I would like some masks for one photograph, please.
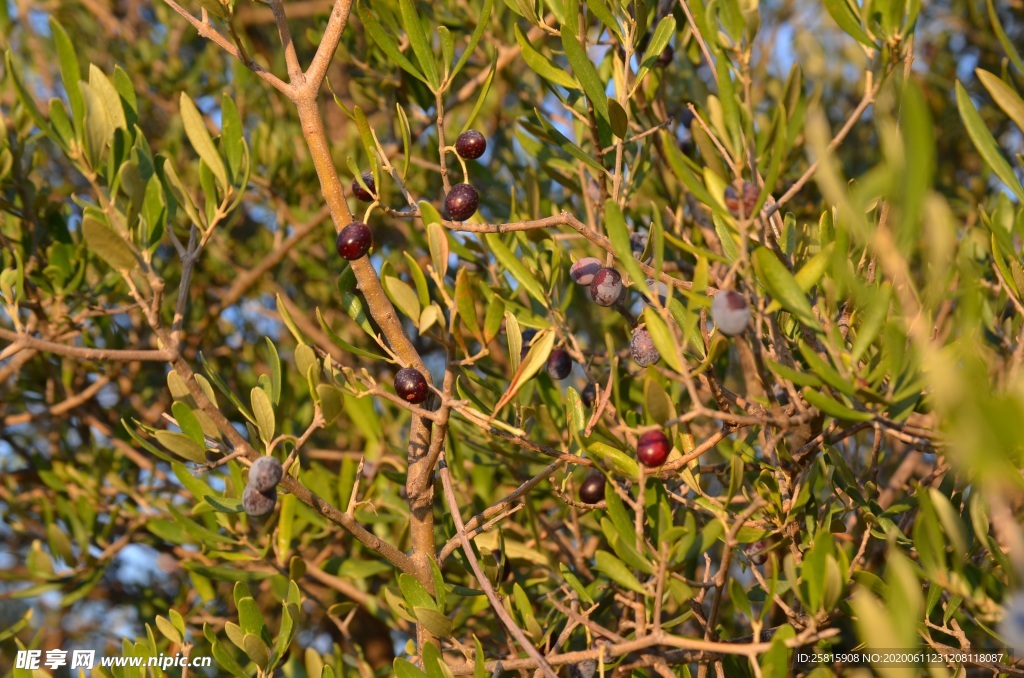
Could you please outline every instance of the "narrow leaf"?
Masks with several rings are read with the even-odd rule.
[[[810,327],[815,328],[820,327],[805,294],[793,276],[773,252],[764,247],[757,247],[752,256],[755,270],[759,279],[773,298],[781,303],[784,308]]]
[[[182,92],[180,99],[180,110],[185,131],[191,144],[197,153],[214,175],[222,189],[226,190],[228,186],[227,171],[223,160],[217,150],[200,112],[193,101],[186,93]]]

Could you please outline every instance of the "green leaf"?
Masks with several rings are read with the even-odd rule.
[[[553,331],[549,329],[542,331],[534,338],[526,355],[513,376],[508,388],[495,405],[494,413],[499,412],[516,394],[524,384],[536,374],[545,365],[554,345],[555,335]],[[506,317],[512,315],[506,312]],[[517,353],[515,360],[519,357]]]
[[[451,31],[445,26],[442,25],[437,27],[436,31],[440,41],[442,52],[442,74],[448,74],[454,58],[454,48],[453,39],[451,35]]]
[[[802,391],[803,397],[812,405],[828,415],[844,421],[857,422],[866,422],[874,419],[873,413],[853,409],[810,387],[805,387]]]
[[[280,294],[275,295],[277,311],[286,327],[295,339],[298,344],[309,342],[304,333],[299,330],[287,309],[286,305],[282,302]]]
[[[995,33],[999,41],[1011,62],[1015,66],[1019,73],[1024,74],[1024,61],[1014,44],[1009,38],[1002,25],[996,12],[993,0],[987,0],[987,4],[988,14]]]
[[[371,337],[376,337],[373,327],[370,323],[363,303],[359,295],[355,294],[356,286],[356,280],[355,275],[350,266],[347,266],[339,276],[337,286],[342,296],[341,305],[347,314]]]
[[[829,362],[804,342],[799,342],[800,351],[810,370],[814,374],[827,384],[839,391],[848,395],[853,395],[855,389],[852,383],[841,375]]]
[[[517,612],[522,620],[524,628],[531,637],[535,643],[540,641],[543,636],[543,631],[540,626],[533,611],[533,604],[519,583],[515,582],[513,585],[513,598]]]
[[[272,402],[270,397],[265,390],[259,387],[254,387],[251,391],[251,400],[252,408],[260,434],[261,438],[265,444],[269,444],[274,437],[276,426],[275,415]]]
[[[430,305],[429,292],[426,279],[422,270],[416,259],[407,251],[403,251],[403,255],[407,263],[410,276],[414,283],[418,299],[421,307],[426,307]]]
[[[982,84],[987,90],[997,104],[1014,122],[1020,130],[1024,132],[1024,100],[1005,82],[994,74],[979,68],[975,72]]]
[[[626,38],[619,22],[615,16],[611,7],[603,0],[586,0],[586,4],[592,14],[599,19],[601,23],[612,31],[620,42],[625,42]]]
[[[663,136],[662,143],[669,165],[676,176],[696,199],[708,207],[714,207],[719,204],[711,195],[695,173],[690,168],[685,157],[678,147],[675,139],[668,130],[660,132]]]
[[[205,495],[202,500],[218,512],[235,514],[243,512],[243,508],[241,498],[234,498],[222,496]]]
[[[98,168],[101,164],[104,149],[112,138],[114,128],[110,116],[100,95],[90,85],[83,81],[79,81],[79,88],[82,93],[85,104],[84,131],[82,140],[85,151],[87,161],[92,168]]]
[[[138,264],[138,260],[131,246],[118,234],[90,212],[87,212],[83,218],[81,229],[86,245],[109,265],[117,270],[134,270]]]
[[[176,203],[182,207],[192,223],[198,226],[203,226],[204,220],[200,215],[191,194],[178,175],[170,159],[160,158],[158,162],[169,189]]]
[[[385,31],[374,15],[369,10],[362,1],[357,8],[364,27],[371,38],[385,53],[390,61],[397,64],[404,70],[425,84],[430,85],[423,73],[403,54],[389,32]]]
[[[807,293],[813,289],[830,266],[831,247],[826,247],[809,259],[794,276],[798,286],[802,292]],[[772,313],[781,309],[783,305],[777,300],[773,300],[766,308],[766,313]]]
[[[463,67],[474,52],[488,25],[493,7],[493,0],[485,0],[479,16],[476,20],[474,31],[471,36],[468,45],[463,51],[458,61],[452,70],[449,80],[453,79]],[[487,88],[487,82],[484,86],[484,92]]]
[[[475,300],[476,296],[465,268],[460,268],[456,276],[455,291],[455,300],[459,314],[462,318],[465,325],[470,334],[483,342],[483,339],[476,312]]]
[[[624,503],[616,491],[612,483],[605,483],[605,489],[606,511],[611,523],[622,538],[626,538],[635,537],[635,530],[633,516],[628,512]]]
[[[257,666],[262,668],[266,667],[270,660],[269,648],[263,639],[252,633],[246,633],[243,638],[243,648],[245,652],[249,657]]]
[[[1024,201],[1024,188],[1016,177],[1011,167],[1002,154],[981,116],[975,108],[962,84],[958,81],[956,85],[956,91],[957,103],[960,114],[972,142],[988,165],[1001,181],[1017,196],[1019,200]]]
[[[427,678],[427,674],[422,670],[408,661],[402,658],[395,658],[393,665],[394,673],[397,678]]]
[[[580,43],[575,28],[577,17],[573,14],[561,27],[561,36],[562,44],[576,80],[581,84],[594,109],[596,115],[599,121],[609,125],[608,99],[605,91],[605,84],[601,79],[583,47]]]
[[[653,574],[654,569],[644,556],[637,549],[635,542],[635,533],[630,532],[628,536],[624,536],[614,528],[610,520],[602,519],[601,523],[602,529],[609,544],[617,556],[631,568],[647,574]]]
[[[505,305],[504,301],[496,297],[488,304],[485,316],[483,329],[485,341],[488,343],[496,336],[501,327],[501,322],[504,317]]]
[[[316,387],[316,392],[319,400],[322,413],[326,424],[332,423],[342,412],[344,408],[343,403],[343,391],[333,385],[325,384],[321,384]]]
[[[245,633],[249,633],[258,636],[262,636],[266,630],[265,625],[265,621],[259,607],[251,596],[243,596],[237,600],[237,605],[239,616],[239,626]]]
[[[646,277],[633,257],[628,227],[623,214],[615,200],[609,198],[605,204],[605,225],[619,263],[640,290],[646,291],[645,281]]]
[[[437,611],[437,605],[434,599],[418,580],[412,576],[404,573],[399,575],[398,583],[403,595],[405,601],[410,609],[417,607],[429,609]]]
[[[580,84],[566,71],[556,66],[542,54],[534,48],[530,40],[525,37],[520,30],[518,24],[513,25],[516,39],[521,49],[521,54],[524,61],[530,69],[549,82],[568,89],[580,89]]]
[[[420,201],[419,206],[422,220],[427,229],[428,243],[432,263],[436,272],[441,279],[445,277],[448,267],[450,251],[446,229],[441,225],[442,219],[435,207],[427,201]]]
[[[623,562],[611,554],[605,551],[597,551],[595,554],[596,565],[597,569],[606,574],[611,580],[627,589],[641,594],[646,595],[646,591],[640,582]]]
[[[481,109],[489,92],[495,74],[497,69],[498,59],[492,60],[490,69],[482,85],[479,89],[476,100],[472,110],[464,123],[460,133],[469,130]]]
[[[385,275],[381,277],[382,286],[387,294],[398,310],[415,322],[419,320],[421,309],[417,294],[411,286],[394,276]]]
[[[445,663],[440,651],[436,645],[432,642],[428,642],[422,645],[422,663],[426,670],[428,678],[454,678],[454,675]],[[443,638],[445,634],[434,634]]]
[[[588,455],[600,462],[615,469],[618,474],[624,477],[632,479],[637,478],[639,473],[639,467],[635,459],[614,447],[602,442],[594,442],[587,446]]]
[[[81,78],[81,69],[74,46],[63,27],[52,15],[49,21],[60,65],[61,76],[72,113],[72,119],[76,132],[81,133],[85,110],[83,98],[78,84]]]
[[[545,293],[543,286],[522,262],[504,243],[499,234],[489,233],[484,236],[488,246],[499,263],[512,274],[526,292],[540,303],[543,307],[548,307],[550,300]]]
[[[644,321],[657,350],[671,368],[678,373],[683,374],[683,368],[676,349],[678,344],[669,327],[658,313],[657,309],[652,306],[647,306],[644,311]]]
[[[486,671],[485,662],[486,657],[481,643],[478,638],[474,634],[474,645],[475,649],[474,654],[474,678],[489,678],[491,674]]]
[[[559,131],[535,108],[534,113],[536,118],[545,132],[559,148],[574,158],[582,162],[597,171],[607,174],[609,173],[601,164],[566,137]]]
[[[671,14],[662,19],[658,24],[640,63],[633,90],[635,91],[649,71],[661,55],[665,48],[676,31],[676,20]]]
[[[769,293],[773,298],[781,303],[784,308],[810,327],[817,329],[819,325],[805,294],[793,276],[773,252],[760,245],[752,254],[753,264],[758,277]]]
[[[70,147],[71,139],[77,138],[63,102],[58,99],[54,98],[49,101],[49,109],[50,121],[61,148],[66,149]],[[0,154],[0,158],[6,158],[5,162],[0,162],[0,177],[4,176],[11,170],[10,151],[6,149]]]
[[[214,175],[222,189],[226,191],[229,186],[225,164],[217,150],[201,114],[193,101],[186,93],[182,92],[180,99],[180,110],[185,131],[191,144],[199,156]]]
[[[243,159],[247,152],[243,123],[239,112],[232,98],[225,92],[222,97],[221,118],[222,131],[220,138],[221,149],[226,159],[232,182],[236,181],[238,176],[243,173]]]
[[[608,97],[608,105],[611,122],[612,133],[617,137],[621,139],[625,138],[628,131],[628,117],[627,113],[615,99]]]
[[[193,440],[185,435],[169,431],[155,431],[154,436],[159,443],[172,452],[189,461],[202,464],[206,462],[205,450],[205,446],[197,443]]]
[[[871,300],[858,314],[860,318],[860,323],[856,331],[856,336],[850,350],[850,357],[853,364],[860,360],[880,332],[887,318],[890,305],[891,289],[888,285],[873,291]]]
[[[205,445],[205,440],[201,424],[197,416],[185,402],[177,401],[172,404],[172,413],[182,431],[182,433],[195,442],[200,445]]]
[[[112,83],[103,72],[98,69],[94,64],[90,64],[89,73],[89,85],[100,98],[113,126],[127,131],[128,127],[120,95]]]
[[[318,321],[328,338],[337,346],[346,352],[374,360],[386,360],[385,356],[359,347],[349,343],[343,339],[333,331],[327,323],[318,306],[316,312]],[[304,343],[304,339],[297,337],[297,340]]]
[[[431,43],[424,29],[422,21],[417,11],[414,0],[399,0],[400,9],[403,26],[409,38],[415,56],[432,90],[436,91],[441,83]]]
[[[586,425],[586,420],[580,396],[574,387],[571,386],[566,389],[566,424],[571,434],[575,436],[584,430]]]
[[[875,44],[865,31],[861,20],[850,6],[847,0],[823,0],[826,9],[841,29],[849,35],[866,46],[874,48]]]
[[[155,621],[157,628],[165,637],[173,643],[181,643],[183,637],[180,631],[165,617],[157,615]]]

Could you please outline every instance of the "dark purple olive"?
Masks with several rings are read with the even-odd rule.
[[[366,202],[373,202],[376,189],[374,179],[372,173],[366,173],[362,175],[363,182],[369,190],[360,185],[358,181],[354,179],[351,186],[352,192],[359,201]]]
[[[581,502],[588,504],[597,504],[605,498],[605,490],[606,480],[604,475],[599,472],[593,472],[584,480],[579,489],[578,495]]]
[[[655,430],[644,433],[639,437],[637,445],[637,459],[645,466],[651,468],[661,466],[666,460],[671,449],[671,444],[668,438],[662,430]]]
[[[273,456],[262,456],[253,462],[250,468],[249,473],[248,484],[259,492],[265,493],[277,487],[283,476],[283,468],[281,462]]]
[[[336,249],[339,255],[349,261],[361,258],[369,251],[373,241],[371,229],[364,223],[357,221],[349,224],[342,229],[337,236]]]
[[[486,139],[482,133],[476,130],[469,130],[459,135],[455,144],[455,149],[459,156],[465,159],[478,159],[483,155],[486,149],[487,145]]]
[[[250,516],[256,517],[263,516],[271,512],[276,504],[277,492],[276,488],[272,488],[269,492],[261,492],[251,485],[247,485],[243,491],[242,502],[243,510]]]
[[[591,382],[586,385],[581,393],[581,399],[584,406],[590,408],[596,403],[598,396],[598,388],[596,383]]]
[[[476,211],[479,205],[479,195],[475,187],[467,183],[463,183],[453,186],[445,199],[444,205],[447,212],[451,219],[455,221],[463,221],[471,217]]]
[[[560,349],[555,349],[550,354],[547,363],[547,371],[550,377],[554,380],[562,380],[568,377],[571,372],[573,362],[567,351]]]
[[[396,392],[401,399],[413,404],[419,404],[424,402],[427,398],[429,394],[429,390],[427,382],[423,375],[417,370],[413,368],[403,368],[395,375],[394,384]]]

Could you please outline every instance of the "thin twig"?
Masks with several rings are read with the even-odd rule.
[[[482,569],[469,541],[452,485],[450,473],[446,463],[442,459],[440,469],[440,475],[445,499],[463,550],[481,589],[483,590],[496,614],[511,634],[531,658],[535,667],[540,668],[548,678],[557,678],[556,674],[547,661],[540,654],[506,611]]]

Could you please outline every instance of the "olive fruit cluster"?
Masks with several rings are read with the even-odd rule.
[[[616,269],[604,266],[599,259],[592,257],[584,257],[573,263],[570,269],[570,276],[577,284],[589,287],[590,295],[594,302],[603,307],[610,307],[622,301],[626,293],[621,274]],[[645,367],[657,363],[661,357],[648,330],[643,327],[634,330],[631,341],[631,355],[638,366]],[[646,243],[642,237],[634,239],[635,244],[634,253],[636,257],[640,256]]]
[[[338,235],[336,246],[338,254],[349,261],[361,258],[368,252],[373,243],[372,232],[365,223],[357,221],[346,226]],[[476,211],[479,205],[479,194],[476,188],[468,183],[454,185],[444,199],[444,211],[448,218],[458,221],[463,221],[471,217]],[[469,130],[459,135],[455,145],[456,152],[462,159],[479,159],[484,153],[487,146],[486,138],[478,130]],[[352,180],[351,191],[358,200],[369,203],[377,200],[377,190],[373,174],[367,171],[358,179]]]
[[[636,455],[639,462],[648,468],[655,468],[664,464],[672,448],[671,441],[664,431],[656,429],[644,433],[639,436],[636,449]],[[605,498],[606,478],[601,472],[593,472],[585,478],[578,491],[579,500],[583,503],[592,505],[597,504]]]
[[[478,191],[474,186],[468,183],[461,183],[451,187],[444,200],[444,210],[448,217],[455,221],[464,221],[472,216],[478,209],[480,200]],[[463,159],[479,159],[485,152],[487,145],[486,139],[482,133],[476,130],[469,130],[459,135],[455,144],[456,153]]]
[[[250,516],[256,517],[263,516],[271,512],[275,506],[277,495],[277,487],[283,477],[283,468],[281,462],[272,456],[263,456],[253,462],[249,471],[248,481],[244,489],[242,497],[242,505],[245,512]]]
[[[604,267],[599,259],[592,257],[584,257],[574,263],[570,269],[570,277],[578,284],[589,287],[591,298],[600,306],[609,307],[615,304],[624,293],[621,274],[614,268]]]

